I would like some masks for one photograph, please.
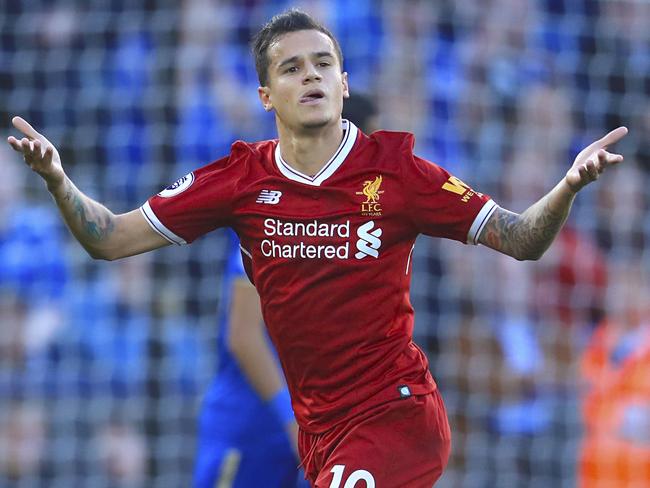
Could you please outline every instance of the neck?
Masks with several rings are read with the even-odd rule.
[[[341,118],[323,127],[297,131],[288,127],[278,120],[277,125],[280,144],[280,149],[283,160],[297,171],[310,176],[315,175],[331,158],[341,143],[343,136]]]

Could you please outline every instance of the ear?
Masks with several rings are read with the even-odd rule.
[[[343,95],[343,98],[346,99],[350,97],[349,93],[348,78],[348,73],[346,72],[342,72]]]
[[[270,99],[270,89],[265,86],[259,86],[257,90],[258,92],[258,96],[260,100],[265,111],[270,111],[274,108]]]

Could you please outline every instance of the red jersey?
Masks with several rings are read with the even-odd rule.
[[[412,250],[419,233],[473,244],[496,205],[491,199],[473,190],[440,167],[413,155],[414,138],[411,134],[382,131],[366,136],[344,120],[344,137],[338,150],[315,176],[306,176],[283,161],[277,139],[255,143],[234,142],[230,155],[195,171],[148,200],[141,210],[154,229],[173,243],[185,244],[218,227],[231,226],[238,234],[247,271],[260,296],[263,315],[286,377],[298,423],[305,432],[319,433],[377,404],[401,397],[432,392],[436,387],[423,352],[411,341],[414,321],[409,295]]]

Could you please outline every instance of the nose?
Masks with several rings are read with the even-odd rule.
[[[305,82],[314,81],[320,81],[322,78],[317,68],[317,66],[312,63],[307,63],[305,67],[305,73],[303,81]]]

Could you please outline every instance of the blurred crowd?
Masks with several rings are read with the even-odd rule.
[[[650,253],[650,205],[646,189],[650,179],[650,4],[647,0],[435,0],[312,0],[304,3],[279,0],[95,0],[24,0],[5,3],[0,15],[0,119],[8,136],[11,116],[19,113],[57,144],[68,173],[81,189],[116,212],[130,211],[179,176],[227,153],[233,140],[274,138],[274,122],[256,100],[257,79],[247,43],[264,21],[289,6],[300,6],[329,25],[341,43],[352,92],[370,94],[379,109],[379,127],[416,133],[418,154],[437,163],[511,210],[521,212],[561,179],[581,146],[620,124],[631,132],[618,149],[627,161],[581,193],[561,237],[538,263],[520,263],[487,250],[427,239],[417,241],[411,293],[416,310],[416,340],[428,353],[432,371],[444,395],[455,435],[451,460],[440,486],[469,487],[625,486],[632,473],[650,473]],[[194,417],[201,394],[214,369],[219,280],[225,257],[225,235],[219,231],[186,248],[172,248],[114,263],[93,262],[69,236],[42,184],[6,146],[0,153],[0,486],[187,487],[194,444]]]

